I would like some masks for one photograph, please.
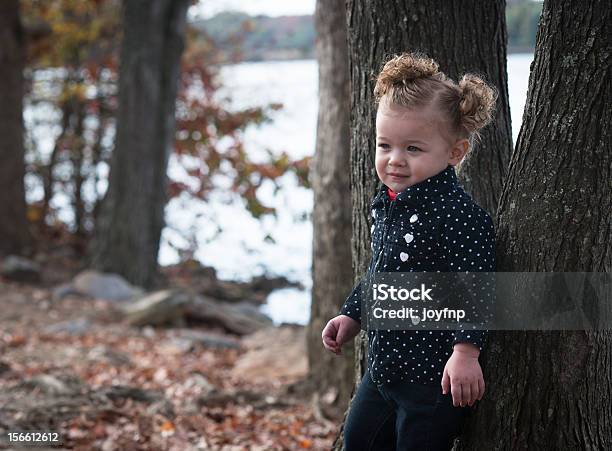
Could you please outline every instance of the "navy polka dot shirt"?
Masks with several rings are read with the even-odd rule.
[[[493,222],[489,214],[476,204],[458,183],[454,167],[449,165],[445,170],[430,178],[405,189],[392,202],[388,195],[386,186],[382,185],[372,204],[372,259],[369,271],[396,272],[495,272],[495,251]],[[368,366],[373,381],[382,386],[401,380],[432,386],[440,385],[444,367],[453,351],[453,344],[461,342],[471,343],[482,350],[486,340],[486,330],[456,330],[368,330]],[[341,309],[340,314],[346,315],[361,323],[361,295],[363,282],[359,282],[353,289]],[[465,308],[489,309],[491,292],[484,292],[480,299],[472,299],[473,305],[466,304]]]

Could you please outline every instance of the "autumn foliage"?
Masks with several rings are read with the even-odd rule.
[[[96,214],[106,189],[110,156],[113,150],[121,31],[121,2],[117,0],[80,1],[76,0],[22,0],[21,13],[27,40],[26,96],[24,100],[27,155],[27,187],[29,194],[29,218],[49,240],[59,232],[87,239],[94,231]],[[203,201],[216,189],[219,177],[230,180],[231,190],[243,200],[246,209],[255,217],[275,213],[273,208],[264,204],[258,196],[258,189],[266,179],[277,184],[280,177],[289,171],[295,174],[300,184],[308,186],[309,158],[294,161],[285,153],[278,154],[268,151],[268,161],[252,162],[243,142],[245,128],[265,124],[282,105],[272,104],[236,110],[230,108],[230,99],[220,97],[219,63],[222,59],[213,41],[203,32],[190,29],[183,58],[176,112],[176,140],[171,163],[182,167],[181,177],[169,180],[167,197],[188,196]],[[233,39],[239,45],[239,36]]]

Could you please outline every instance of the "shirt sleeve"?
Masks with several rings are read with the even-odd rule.
[[[345,315],[350,317],[361,324],[361,312],[362,290],[362,280],[360,280],[355,286],[345,301],[340,311],[340,315]]]
[[[495,272],[495,233],[492,219],[484,210],[477,208],[470,208],[464,204],[458,204],[448,212],[441,228],[441,245],[448,264],[448,272]],[[453,332],[454,338],[452,345],[464,342],[474,344],[481,352],[486,343],[487,331],[480,329],[474,324],[486,321],[487,317],[492,313],[494,296],[494,287],[492,283],[487,283],[488,277],[481,277],[476,279],[479,286],[470,291],[470,296],[466,297],[463,307],[466,311],[466,323],[460,323],[457,329]]]

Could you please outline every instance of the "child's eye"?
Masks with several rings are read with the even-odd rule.
[[[408,145],[407,150],[411,152],[416,152],[421,151],[421,149],[415,146],[409,146]]]
[[[388,144],[382,143],[380,143],[379,142],[378,147],[384,150],[388,150],[390,146]]]

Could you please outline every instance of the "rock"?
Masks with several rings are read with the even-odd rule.
[[[246,299],[252,303],[259,305],[265,303],[266,299],[271,292],[277,289],[292,287],[303,288],[301,284],[297,282],[292,282],[283,277],[277,277],[269,278],[265,276],[257,276],[249,282],[240,282],[220,280],[215,279],[206,281],[201,281],[198,292],[204,295],[230,302],[240,302]]]
[[[251,289],[255,292],[261,293],[266,297],[273,291],[278,289],[294,287],[292,288],[304,288],[301,283],[297,282],[289,281],[286,277],[282,276],[278,277],[270,277],[261,275],[263,276],[257,276],[252,279],[250,283]]]
[[[246,314],[241,312],[233,306],[218,302],[213,299],[198,296],[187,306],[185,311],[186,319],[192,322],[199,322],[210,325],[217,325],[223,327],[227,332],[239,335],[246,335],[267,327],[270,327],[271,323],[262,321],[257,315]]]
[[[247,374],[250,379],[270,380],[275,379],[285,382],[291,382],[307,375],[307,361],[305,331],[304,327],[286,326],[261,330],[251,335],[243,340],[243,345],[247,348],[247,352],[240,356],[232,369],[232,373],[238,377],[243,377]]]
[[[115,274],[107,274],[92,270],[87,270],[78,274],[73,280],[72,286],[77,293],[95,298],[117,301],[123,301],[132,299],[143,294],[142,289],[133,286],[120,276]]]
[[[101,394],[112,400],[117,400],[129,398],[140,402],[151,403],[163,400],[163,395],[149,390],[144,390],[136,387],[121,385],[114,385],[109,387],[105,387],[100,389]]]
[[[239,349],[241,346],[239,341],[228,337],[207,332],[198,331],[187,329],[181,331],[179,336],[195,344],[201,345],[206,347],[217,348]]]
[[[238,303],[231,305],[231,308],[240,313],[247,316],[257,320],[263,324],[268,324],[269,326],[273,326],[273,320],[267,315],[261,311],[260,311],[258,307],[252,303],[243,301]]]
[[[76,318],[78,319],[64,321],[47,326],[44,330],[47,333],[67,333],[73,335],[82,335],[88,332],[91,326],[90,321],[86,318]]]
[[[207,396],[219,391],[216,387],[210,383],[206,377],[198,373],[194,373],[186,379],[184,384],[185,388],[198,387],[202,396]]]
[[[0,271],[0,275],[9,279],[20,282],[39,282],[41,279],[41,272],[40,265],[23,257],[12,255],[10,255],[4,259]]]
[[[158,347],[160,351],[166,354],[171,355],[185,354],[194,350],[196,347],[203,346],[211,348],[232,349],[237,349],[241,348],[240,342],[233,338],[226,337],[220,334],[215,334],[206,332],[196,331],[189,329],[182,329],[180,333],[176,336],[171,337],[161,342]]]
[[[107,347],[102,345],[98,345],[89,350],[87,357],[88,359],[100,361],[105,361],[109,363],[114,367],[125,366],[130,366],[132,362],[129,356],[123,353],[110,349]]]
[[[252,403],[260,400],[264,395],[259,393],[246,390],[232,390],[230,391],[214,391],[207,395],[202,395],[197,398],[198,403],[201,407],[205,406],[209,408],[216,407],[223,407],[230,403],[239,404],[243,405]]]
[[[195,347],[195,343],[190,340],[178,337],[173,337],[162,342],[158,346],[158,351],[166,355],[176,355],[185,354],[191,352]]]
[[[75,289],[72,283],[65,283],[57,286],[53,289],[52,294],[52,298],[54,301],[58,301],[68,296],[73,295],[80,295],[81,293]]]
[[[147,338],[152,338],[156,337],[156,332],[154,328],[150,326],[147,325],[147,326],[142,327],[140,331],[143,336]]]
[[[183,317],[185,308],[191,301],[190,296],[184,292],[173,290],[161,290],[148,295],[134,302],[123,307],[123,312],[126,323],[133,326],[175,324],[183,322]]]
[[[76,378],[71,376],[65,377],[66,380],[61,380],[57,376],[42,374],[23,382],[23,385],[27,387],[36,388],[40,389],[45,394],[57,396],[72,396],[80,393],[83,386],[82,382]]]
[[[150,405],[147,409],[147,413],[152,417],[159,415],[172,420],[176,417],[175,409],[174,408],[173,403],[166,399],[162,399],[161,401],[158,401]]]
[[[299,282],[293,282],[284,277],[272,277],[265,275],[254,277],[251,281],[243,282],[224,280],[218,279],[215,268],[202,266],[197,260],[189,260],[178,265],[165,266],[161,272],[177,283],[179,287],[186,288],[203,296],[230,303],[241,302],[245,300],[258,305],[265,303],[268,296],[273,290],[291,287],[305,289]]]

